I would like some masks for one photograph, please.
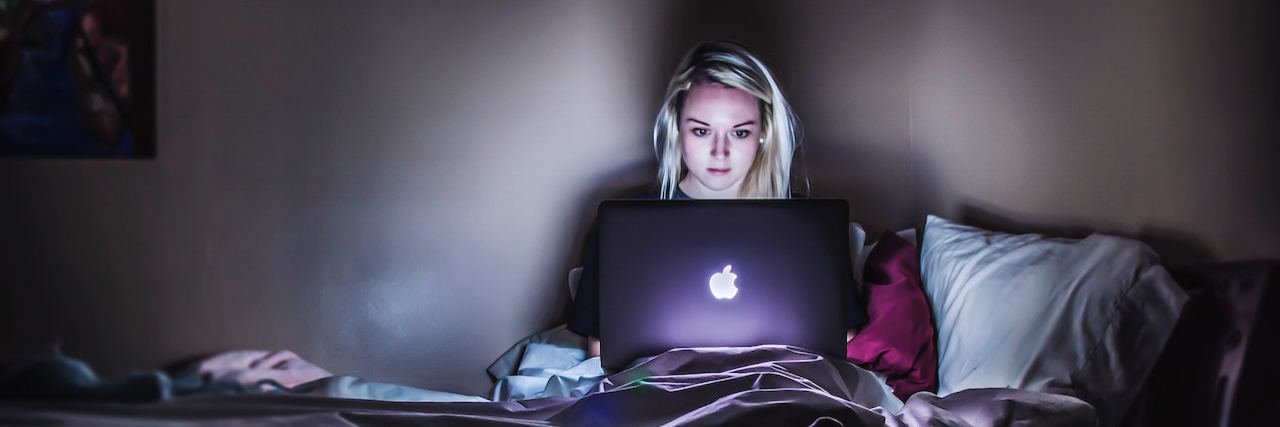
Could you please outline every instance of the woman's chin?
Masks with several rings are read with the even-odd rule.
[[[730,194],[729,198],[737,196],[738,181],[730,177],[724,176],[712,176],[710,177],[700,177],[698,180],[703,190],[709,193],[724,194]]]

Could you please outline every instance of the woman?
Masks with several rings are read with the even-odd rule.
[[[743,46],[728,42],[707,42],[696,46],[682,59],[669,83],[654,125],[654,149],[659,161],[658,181],[660,190],[657,199],[790,198],[790,169],[797,142],[797,120],[770,70]],[[591,358],[599,354],[598,327],[598,276],[594,232],[584,249],[584,268],[568,329],[590,338],[588,353]],[[863,307],[853,304],[848,326],[854,328],[866,322]]]

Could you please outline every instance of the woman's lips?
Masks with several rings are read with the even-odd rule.
[[[732,169],[728,168],[719,169],[717,168],[707,168],[708,173],[718,176],[727,174]]]

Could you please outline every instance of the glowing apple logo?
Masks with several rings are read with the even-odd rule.
[[[722,272],[716,273],[711,276],[709,282],[710,290],[716,299],[732,299],[737,294],[738,290],[734,283],[737,277],[735,273],[731,272],[731,265],[726,265]]]

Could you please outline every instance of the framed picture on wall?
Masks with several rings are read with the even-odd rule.
[[[155,156],[155,0],[0,0],[0,156],[150,158]]]

